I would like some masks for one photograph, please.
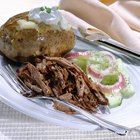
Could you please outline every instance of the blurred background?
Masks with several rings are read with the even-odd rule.
[[[0,5],[0,25],[4,23],[7,19],[16,14],[20,13],[24,11],[27,11],[35,7],[46,5],[46,2],[48,6],[53,6],[58,5],[59,1],[60,0],[5,0],[1,2]]]

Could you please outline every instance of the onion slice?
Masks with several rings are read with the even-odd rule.
[[[94,70],[95,65],[94,64],[90,64],[87,68],[87,73],[89,74],[93,77],[98,79],[102,78],[106,75],[110,73],[111,73],[112,69],[113,71],[113,66],[108,67],[108,68],[103,71],[100,71],[98,72]]]
[[[118,82],[117,82],[113,85],[104,85],[100,83],[98,83],[98,84],[101,89],[103,93],[111,93],[118,90],[122,89],[125,85],[126,84],[125,81],[124,77],[121,73],[119,76],[119,78]]]
[[[82,56],[88,57],[92,55],[93,53],[89,51],[84,51],[86,52],[73,52],[67,53],[64,57],[69,59],[73,59],[77,57]]]
[[[116,60],[115,56],[111,53],[107,51],[100,51],[100,53],[102,53],[107,56],[108,56],[109,60],[113,60],[111,61]]]

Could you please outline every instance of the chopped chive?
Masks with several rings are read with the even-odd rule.
[[[51,13],[51,8],[47,8],[46,6],[46,11],[47,13]]]
[[[48,12],[46,13],[51,13],[51,8],[49,8],[46,6],[42,7],[41,6],[40,11]]]
[[[41,6],[40,11],[44,11],[44,7],[42,7]]]

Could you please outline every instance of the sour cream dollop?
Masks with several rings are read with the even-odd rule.
[[[58,30],[62,30],[61,29],[65,30],[69,30],[71,27],[67,20],[65,19],[58,8],[56,7],[49,8],[45,7],[40,7],[42,8],[36,8],[30,11],[28,16],[29,18],[29,20],[33,20],[40,23],[40,22],[44,22],[47,25],[49,25],[53,27]]]

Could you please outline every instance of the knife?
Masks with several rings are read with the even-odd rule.
[[[130,56],[139,60],[140,60],[140,53],[139,53],[135,51],[130,48],[127,47],[121,43],[107,36],[105,36],[99,33],[85,34],[78,29],[73,29],[74,32],[77,38],[78,39],[82,41],[90,43],[94,45],[96,44],[101,45],[102,45],[106,48],[110,48],[111,49],[119,52],[126,55]]]

